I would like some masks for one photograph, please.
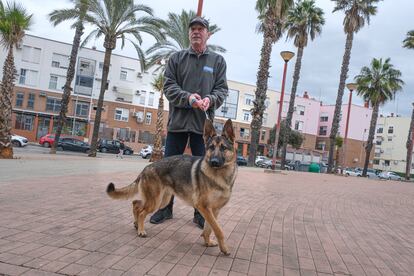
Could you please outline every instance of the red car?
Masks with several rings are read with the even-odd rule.
[[[39,144],[43,146],[44,147],[50,147],[54,142],[55,134],[48,134],[44,136],[42,136],[39,140]],[[61,135],[62,138],[66,136],[65,135]]]

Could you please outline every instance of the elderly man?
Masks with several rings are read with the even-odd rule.
[[[221,106],[228,93],[226,74],[226,64],[223,57],[208,50],[206,43],[211,34],[209,31],[209,24],[207,20],[201,17],[194,17],[189,24],[189,39],[191,44],[190,48],[178,52],[171,56],[166,67],[165,74],[164,92],[169,102],[169,113],[167,129],[168,130],[165,149],[165,157],[179,155],[184,153],[188,140],[190,145],[191,151],[194,156],[202,156],[206,153],[203,138],[203,131],[204,123],[208,116],[212,121],[215,110]],[[159,210],[151,217],[150,222],[156,224],[161,223],[168,219],[172,219],[174,196],[165,208]],[[195,208],[193,222],[197,224],[200,228],[204,228],[204,219],[200,213]]]

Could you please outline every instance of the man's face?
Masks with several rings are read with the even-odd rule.
[[[189,30],[189,37],[191,45],[197,47],[203,47],[205,46],[207,41],[210,36],[210,34],[207,29],[203,26],[199,24],[195,24],[191,26]]]

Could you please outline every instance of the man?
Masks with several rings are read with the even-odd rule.
[[[203,133],[204,123],[208,116],[213,119],[215,110],[220,107],[227,95],[228,91],[226,76],[226,64],[223,57],[208,50],[206,44],[211,34],[208,30],[209,26],[208,21],[201,17],[196,17],[190,21],[189,28],[189,39],[192,47],[176,53],[169,58],[165,73],[164,93],[169,102],[169,115],[167,127],[168,132],[166,140],[165,157],[179,155],[184,153],[188,140],[190,145],[191,151],[194,156],[202,156],[206,153],[203,138]],[[174,196],[165,208],[159,210],[151,217],[150,222],[156,224],[161,223],[168,219],[172,219]],[[200,213],[195,208],[193,222],[197,224],[200,228],[204,228],[204,219]]]

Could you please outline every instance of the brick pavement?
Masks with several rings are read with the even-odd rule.
[[[101,160],[103,168],[113,168],[100,171],[98,167],[79,170],[79,164],[86,159],[55,157],[52,162],[33,156],[28,160],[24,160],[24,165],[48,166],[49,173],[44,178],[37,174],[14,177],[7,171],[21,161],[0,161],[0,208],[0,274],[13,275],[262,275],[414,275],[414,184],[325,175],[291,172],[280,174],[265,174],[262,169],[240,168],[231,202],[222,211],[219,221],[223,226],[231,253],[228,257],[222,255],[217,248],[205,248],[202,244],[201,231],[192,224],[192,209],[178,201],[174,207],[174,218],[160,225],[146,224],[148,238],[138,238],[132,224],[130,202],[110,200],[104,192],[108,182],[113,181],[120,186],[128,183],[137,175],[130,169],[135,166],[141,170],[144,163],[135,161]],[[59,173],[61,163],[67,164],[63,174]],[[98,162],[88,158],[85,164]]]

